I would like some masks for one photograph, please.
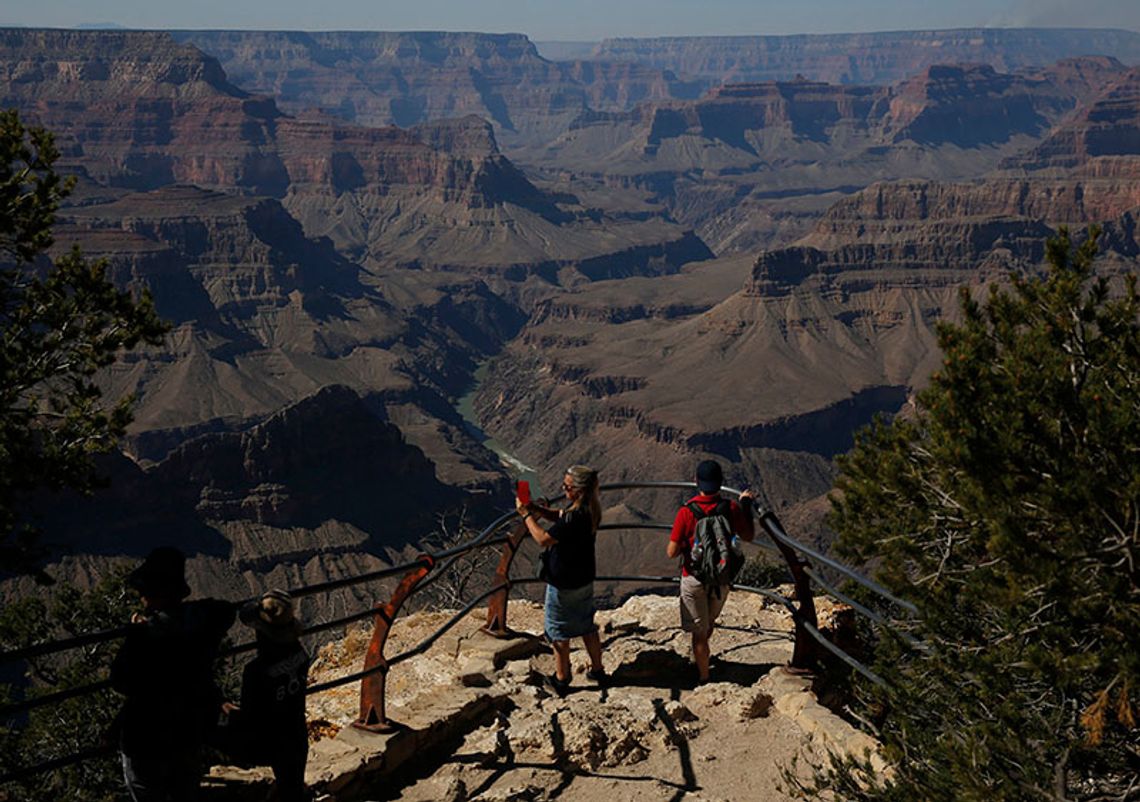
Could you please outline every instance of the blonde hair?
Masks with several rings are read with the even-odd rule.
[[[585,465],[576,464],[569,467],[565,473],[571,485],[582,492],[569,509],[577,509],[584,503],[588,504],[594,530],[596,530],[601,521],[602,515],[598,477],[597,471]]]

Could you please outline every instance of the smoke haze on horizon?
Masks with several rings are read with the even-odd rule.
[[[334,4],[315,4],[308,0],[251,0],[237,5],[229,0],[201,0],[193,4],[156,0],[40,0],[0,11],[0,25],[51,27],[212,28],[291,30],[458,30],[523,33],[537,41],[596,41],[609,37],[821,33],[976,27],[1072,27],[1140,29],[1140,2],[1129,0],[963,0],[955,4],[893,0],[816,0],[795,4],[765,0],[622,0],[621,4],[606,0],[484,0],[474,3],[451,0],[400,0],[341,0]]]

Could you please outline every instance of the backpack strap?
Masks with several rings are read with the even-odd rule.
[[[717,503],[710,511],[706,512],[694,501],[685,505],[693,514],[696,520],[718,514],[731,521],[731,504],[730,500],[722,498]]]

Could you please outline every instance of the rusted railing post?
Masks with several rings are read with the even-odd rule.
[[[510,572],[513,560],[522,542],[529,535],[525,524],[520,521],[512,530],[504,544],[500,560],[496,570],[495,583],[501,587],[488,601],[487,623],[481,630],[497,638],[509,637],[510,633],[507,627],[507,611],[510,589]]]
[[[816,663],[818,646],[803,624],[805,623],[817,628],[818,624],[810,578],[804,570],[808,563],[801,559],[797,552],[787,545],[773,531],[773,527],[783,536],[783,528],[778,519],[770,510],[761,510],[760,515],[761,523],[786,561],[793,577],[796,597],[799,604],[798,613],[795,617],[795,641],[791,666],[795,668],[806,669],[813,668]]]
[[[379,733],[392,731],[396,726],[386,718],[385,696],[386,680],[389,667],[383,652],[389,631],[403,603],[416,587],[433,569],[436,560],[427,554],[418,556],[416,566],[404,576],[387,603],[374,605],[374,631],[365,658],[364,671],[377,670],[363,678],[361,684],[360,716],[352,725],[357,728]]]

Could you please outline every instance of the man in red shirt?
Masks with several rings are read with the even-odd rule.
[[[681,621],[683,630],[691,633],[693,654],[701,684],[709,680],[710,651],[709,640],[715,620],[719,616],[730,589],[730,585],[706,586],[691,575],[691,555],[697,518],[687,504],[694,503],[707,514],[713,510],[722,500],[720,493],[723,477],[720,465],[712,460],[704,460],[697,466],[696,481],[700,492],[678,509],[667,548],[667,555],[671,558],[682,557],[682,573],[680,593]],[[729,501],[731,526],[735,534],[746,541],[753,541],[755,529],[751,508],[753,496],[747,489],[740,495],[740,503]]]

